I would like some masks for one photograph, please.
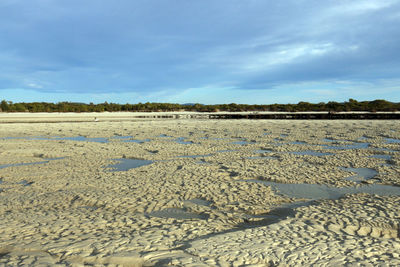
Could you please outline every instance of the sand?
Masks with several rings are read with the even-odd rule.
[[[335,187],[365,186],[347,178],[354,174],[341,168],[369,168],[378,171],[378,176],[364,182],[400,186],[400,144],[387,140],[400,138],[400,124],[396,121],[326,121],[220,120],[159,119],[91,121],[92,114],[83,114],[79,123],[65,121],[57,123],[25,123],[19,122],[0,124],[0,265],[14,266],[18,265],[81,266],[85,264],[116,266],[235,266],[340,265],[363,264],[400,265],[400,248],[399,231],[400,197],[359,194],[347,195],[337,200],[323,199],[295,208],[281,208],[303,199],[283,195],[266,185],[247,181],[256,179],[284,183],[324,184]],[[125,171],[113,171],[109,166],[121,158],[150,160],[154,163]],[[328,147],[369,142],[366,148],[338,149]],[[315,151],[333,154],[324,156],[296,155],[293,151]],[[390,160],[370,157],[377,154],[390,155]],[[69,137],[85,136],[87,141],[70,140]],[[143,142],[124,142],[129,139],[142,140],[151,139]],[[242,145],[233,142],[244,140],[249,142]],[[107,138],[106,142],[92,142],[105,140],[89,138]],[[300,140],[307,144],[292,143]]]

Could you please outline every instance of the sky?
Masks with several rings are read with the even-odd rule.
[[[343,102],[351,98],[361,101],[379,99],[400,103],[400,0],[228,0],[28,0],[0,0],[0,99],[16,102],[70,102],[99,103],[103,102],[124,103],[154,102],[218,104],[227,103],[260,104],[309,102],[313,103],[333,101]]]

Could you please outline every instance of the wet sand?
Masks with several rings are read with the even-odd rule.
[[[78,265],[172,266],[255,266],[318,265],[383,264],[400,265],[399,219],[400,215],[400,196],[383,196],[363,193],[346,195],[338,199],[322,199],[310,201],[283,194],[272,187],[251,180],[269,181],[277,183],[328,185],[334,187],[361,187],[370,184],[400,185],[400,131],[399,121],[295,121],[263,120],[146,120],[132,121],[90,121],[78,123],[22,123],[0,124],[0,265]],[[372,178],[361,182],[347,179],[355,174],[345,168],[374,169],[378,174]],[[121,162],[117,159],[133,159],[146,160],[145,165],[127,170],[125,161],[124,170],[115,169],[111,165]],[[321,154],[311,155],[300,151],[315,151]],[[300,203],[297,208],[289,203]]]

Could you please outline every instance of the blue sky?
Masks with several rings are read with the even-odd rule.
[[[289,0],[281,1],[259,0],[89,0],[0,0],[0,98],[16,102],[31,102],[36,101],[57,102],[64,101],[100,103],[105,101],[120,103],[156,102],[216,104],[221,103],[239,103],[256,104],[343,101],[353,98],[360,101],[365,100],[384,99],[400,103],[400,0]]]

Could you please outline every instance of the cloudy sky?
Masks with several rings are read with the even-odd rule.
[[[0,98],[16,102],[40,101],[53,102],[65,101],[98,103],[106,101],[120,103],[156,102],[217,104],[222,103],[243,103],[254,104],[343,101],[353,98],[357,100],[385,99],[396,102],[400,102],[400,0],[245,0],[28,0],[0,0]]]

